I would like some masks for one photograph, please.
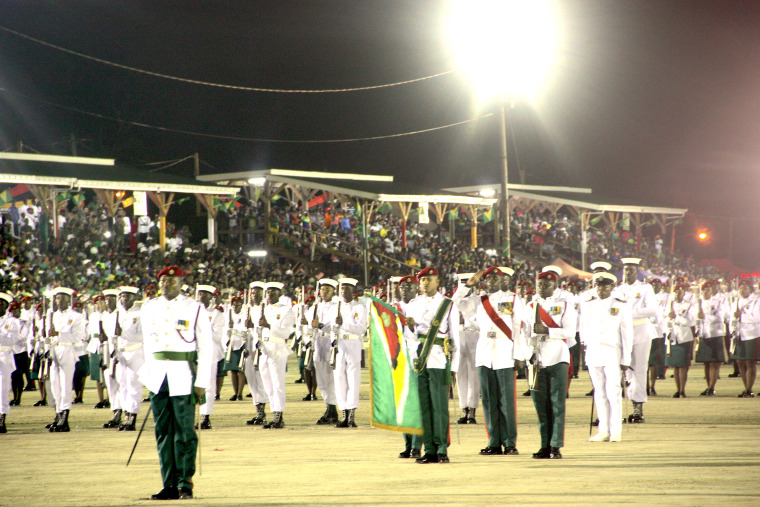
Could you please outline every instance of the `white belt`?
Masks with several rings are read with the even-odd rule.
[[[2,352],[11,351],[13,347],[11,346],[0,346],[0,352]]]
[[[272,337],[266,337],[268,338],[264,338],[264,341],[268,343],[286,343],[286,340],[282,338]]]
[[[340,335],[339,339],[344,340],[360,339],[363,337],[359,335],[350,334]]]
[[[649,318],[644,318],[640,319],[636,319],[632,321],[633,326],[636,326],[651,322],[650,321]]]
[[[52,343],[53,346],[71,346],[75,345],[73,343],[65,342],[60,342],[53,340]]]
[[[136,350],[142,347],[144,345],[141,343],[138,343],[124,347],[119,347],[119,351],[124,352],[128,352]]]

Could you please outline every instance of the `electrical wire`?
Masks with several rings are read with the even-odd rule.
[[[431,75],[392,83],[359,87],[328,89],[280,89],[234,85],[204,81],[155,72],[114,62],[62,47],[30,36],[0,25],[0,30],[50,48],[105,65],[160,78],[198,85],[243,91],[286,94],[290,93],[295,94],[338,93],[363,91],[393,87],[414,83],[447,75],[456,71],[450,70]]]

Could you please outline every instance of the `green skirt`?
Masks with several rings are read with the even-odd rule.
[[[81,355],[75,366],[74,378],[82,378],[88,376],[90,372],[90,361],[87,355]]]
[[[237,350],[233,350],[230,355],[230,362],[224,360],[224,371],[240,371],[239,365],[240,361],[240,356],[241,358],[243,347]]]
[[[706,338],[701,339],[700,344],[695,357],[695,362],[703,363],[712,362],[724,362],[724,353],[723,336],[718,336],[720,337]]]
[[[758,349],[760,346],[760,338],[756,338],[748,340],[740,340],[737,338],[735,350],[731,357],[732,359],[758,361]]]
[[[99,353],[90,353],[89,358],[89,362],[90,376],[91,380],[97,381],[101,381],[100,374],[100,357]]]
[[[668,367],[686,367],[690,366],[691,362],[693,343],[693,341],[684,343],[671,345],[671,353],[668,357],[666,363]]]
[[[665,337],[652,339],[651,343],[649,359],[648,364],[650,366],[656,366],[664,364],[664,359],[666,355],[665,346]]]

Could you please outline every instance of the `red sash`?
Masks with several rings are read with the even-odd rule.
[[[399,303],[396,303],[393,305],[397,311],[398,316],[402,325],[406,326],[406,318],[402,311],[401,307]]]
[[[548,328],[559,328],[562,327],[555,323],[551,317],[543,308],[538,302],[533,302],[538,305],[539,316],[544,325]]]
[[[512,332],[511,330],[500,316],[496,313],[491,304],[488,295],[483,294],[485,295],[481,295],[481,301],[484,308],[488,316],[497,327],[512,341]]]

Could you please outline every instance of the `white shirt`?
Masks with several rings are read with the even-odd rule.
[[[631,308],[626,302],[611,296],[601,300],[598,296],[593,296],[580,303],[580,331],[581,341],[586,345],[586,362],[590,367],[619,365],[630,366],[633,340],[633,330]]]

